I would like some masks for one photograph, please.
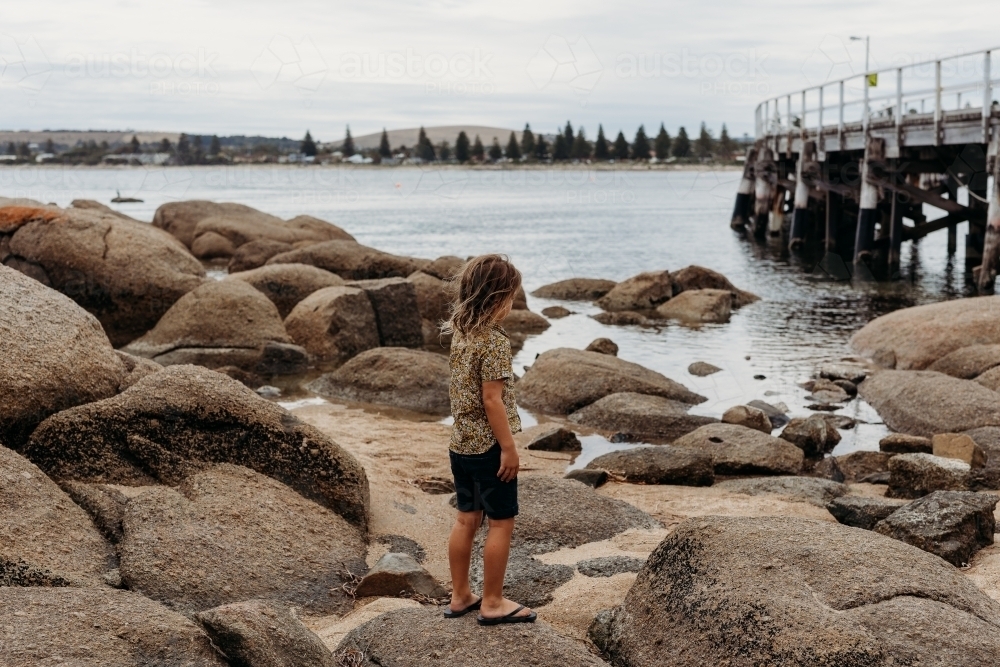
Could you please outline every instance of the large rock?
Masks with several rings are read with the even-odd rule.
[[[336,275],[309,265],[297,264],[275,264],[237,273],[231,273],[228,279],[244,281],[265,295],[276,306],[281,318],[285,318],[298,303],[314,292],[322,288],[343,285],[345,280]]]
[[[641,273],[617,284],[602,297],[597,300],[597,305],[606,311],[634,311],[651,310],[670,299],[673,293],[673,288],[669,271],[654,271]]]
[[[130,387],[144,377],[163,369],[162,365],[150,359],[134,356],[120,350],[116,350],[117,355],[124,365],[126,373],[119,385],[118,391],[119,393]]]
[[[610,394],[625,392],[653,395],[690,404],[700,403],[707,399],[690,391],[681,385],[660,374],[633,363],[604,354],[567,348],[558,348],[541,353],[518,383],[519,402],[526,407],[548,413],[569,414]]]
[[[801,472],[804,456],[802,450],[787,441],[741,426],[720,423],[706,425],[674,441],[674,446],[695,448],[711,455],[714,461],[714,470],[717,475],[741,475],[752,474],[775,475],[795,475]]]
[[[15,452],[0,446],[0,572],[0,586],[97,586],[103,583],[102,576],[114,566],[114,554],[85,512],[37,467]]]
[[[887,496],[899,498],[917,498],[938,490],[968,490],[971,467],[962,461],[940,457],[924,453],[894,455],[888,463],[890,475]]]
[[[864,496],[845,495],[834,499],[827,504],[827,509],[839,523],[849,526],[870,530],[878,523],[906,504],[906,500]]]
[[[265,345],[270,342],[291,343],[277,308],[268,297],[246,282],[238,280],[210,281],[185,295],[174,304],[153,329],[125,347],[124,351],[134,355],[149,358],[163,365],[195,363],[209,367],[217,367],[229,365],[251,370],[259,363]]]
[[[688,414],[689,404],[659,396],[629,392],[618,392],[603,397],[569,415],[569,421],[594,428],[624,434],[627,440],[656,443],[669,442],[704,425],[717,422],[714,418]]]
[[[932,371],[881,371],[869,377],[859,387],[859,395],[873,406],[888,426],[894,430],[914,435],[929,437],[942,432],[959,432],[982,426],[1000,426],[1000,395],[974,382],[962,380]]]
[[[540,333],[548,329],[551,325],[549,321],[544,317],[538,314],[525,309],[513,309],[508,316],[501,321],[501,326],[510,333],[530,335]]]
[[[586,543],[608,539],[630,528],[649,529],[657,528],[661,525],[646,513],[623,501],[600,495],[591,488],[575,480],[560,479],[521,475],[518,479],[520,512],[512,542],[514,547],[526,547],[533,553],[541,553],[579,546]]]
[[[877,666],[900,665],[943,665],[969,667],[991,663],[1000,652],[1000,605],[948,564],[909,545],[868,532],[832,523],[781,517],[703,517],[686,520],[653,551],[621,606],[592,633],[615,664],[624,667],[695,667],[728,664],[786,667],[812,665]]]
[[[608,338],[601,337],[594,340],[584,349],[587,351],[591,351],[609,355],[612,356],[617,356],[619,349],[618,345]]]
[[[899,509],[874,526],[875,532],[897,539],[939,556],[957,567],[967,564],[975,552],[982,548],[993,544],[996,525],[994,511],[1000,498],[994,495],[962,491],[936,491]]]
[[[361,580],[354,592],[356,597],[385,596],[392,597],[417,594],[431,598],[440,598],[448,595],[448,591],[437,582],[429,572],[420,565],[410,554],[389,552],[383,555]]]
[[[671,277],[673,285],[673,294],[677,295],[686,291],[708,289],[729,291],[733,296],[732,307],[736,309],[759,300],[758,296],[735,287],[724,275],[713,270],[695,265],[691,265],[673,273]]]
[[[457,277],[461,272],[467,261],[455,256],[442,256],[428,263],[422,270],[432,276],[444,281],[450,281]]]
[[[182,611],[195,611],[251,599],[267,599],[279,604],[299,606],[311,614],[342,613],[352,608],[354,602],[342,586],[365,571],[365,534],[341,517],[273,479],[239,466],[220,465],[185,478],[176,489],[156,486],[129,500],[123,519],[123,538],[118,545],[121,578],[128,588]]]
[[[436,327],[450,318],[450,309],[453,299],[453,292],[451,284],[425,272],[416,271],[407,278],[414,286],[416,292],[417,306],[421,317]]]
[[[448,360],[442,355],[426,351],[401,348],[374,348],[358,354],[335,371],[322,376],[309,385],[309,389],[323,396],[354,402],[381,404],[423,413],[444,416],[450,414],[450,400],[449,396],[450,372]]]
[[[855,483],[863,481],[875,475],[889,472],[889,462],[894,455],[884,452],[866,451],[862,450],[839,456],[833,458],[836,462],[837,467],[842,473],[846,482]]]
[[[381,346],[420,347],[424,343],[421,315],[418,305],[417,293],[413,283],[401,278],[388,278],[386,279],[357,281],[348,283],[349,286],[362,289],[370,299],[375,315]]]
[[[228,271],[232,274],[262,267],[271,257],[281,253],[290,251],[295,248],[292,244],[266,239],[247,242],[234,251],[228,263]]]
[[[360,667],[439,667],[443,665],[476,665],[480,667],[510,667],[514,665],[541,664],[580,667],[602,667],[606,663],[590,653],[583,643],[563,637],[544,622],[527,625],[510,625],[493,628],[488,632],[477,626],[473,613],[459,620],[444,619],[439,608],[394,610],[380,615],[348,633],[334,652],[339,665],[356,665]]]
[[[814,415],[806,418],[793,418],[785,427],[779,437],[794,444],[802,450],[807,458],[821,458],[826,454],[831,452],[841,440],[840,432],[822,416]]]
[[[607,453],[596,458],[587,464],[587,468],[603,470],[629,483],[683,485],[688,486],[710,486],[714,483],[713,461],[710,455],[693,449],[667,446],[641,447]]]
[[[733,298],[731,293],[724,290],[703,289],[684,291],[656,308],[656,315],[662,318],[679,320],[684,323],[694,324],[707,323],[724,323],[729,321],[732,309]]]
[[[413,258],[393,255],[347,240],[335,240],[312,245],[276,255],[270,258],[267,263],[300,263],[309,264],[337,274],[346,280],[361,280],[394,277],[405,277],[428,266],[429,261]]]
[[[122,538],[122,522],[128,501],[128,497],[122,492],[121,488],[114,485],[94,484],[69,480],[63,480],[60,485],[73,501],[90,516],[94,524],[112,544],[118,544]]]
[[[1000,392],[1000,365],[987,371],[975,378],[975,382],[995,392]]]
[[[0,360],[0,439],[17,449],[24,444],[31,432],[44,418],[63,409],[113,396],[127,374],[126,366],[116,354],[98,321],[69,298],[10,268],[0,265]]]
[[[972,345],[1000,345],[1000,295],[959,299],[898,310],[875,319],[860,330],[851,338],[851,345],[858,353],[870,358],[895,362],[883,364],[900,370],[924,369],[951,352]]]
[[[106,588],[34,588],[0,587],[0,624],[3,640],[3,664],[7,667],[35,667],[48,664],[85,665],[108,667],[190,666],[225,667],[230,663],[215,650],[208,636],[196,625],[182,615],[136,593]]]
[[[185,201],[162,204],[154,214],[153,225],[167,231],[172,234],[199,256],[198,248],[205,245],[205,237],[224,239],[231,249],[226,256],[231,255],[233,250],[249,242],[264,239],[292,244],[305,241],[314,243],[336,239],[353,241],[353,237],[334,225],[310,216],[299,216],[287,221],[241,204],[203,201]]]
[[[112,398],[66,410],[48,418],[34,431],[24,454],[54,479],[132,485],[158,483],[177,484],[190,472],[210,463],[236,463],[273,477],[359,525],[367,526],[369,495],[366,473],[353,457],[317,429],[302,422],[276,404],[262,398],[238,382],[216,372],[193,366],[175,366],[144,378],[124,392]]]
[[[602,297],[615,287],[617,283],[611,280],[588,278],[571,278],[539,287],[531,293],[535,297],[551,299],[579,301],[593,301]]]
[[[288,609],[260,600],[253,600],[225,605],[199,613],[196,617],[219,649],[235,663],[255,667],[294,667],[307,664],[311,667],[337,667],[332,654],[319,637],[311,631]]]
[[[973,468],[983,468],[987,462],[986,452],[980,447],[970,435],[962,434],[947,433],[935,435],[932,441],[932,453],[936,456],[961,460],[968,464]]]
[[[757,408],[744,405],[737,405],[726,410],[722,417],[722,422],[747,427],[767,434],[771,434],[773,427],[770,419],[765,412]]]
[[[98,210],[8,207],[0,217],[0,249],[0,261],[17,268],[68,296],[98,319],[113,344],[120,346],[143,334],[155,324],[176,300],[205,281],[204,267],[177,240],[155,227]]]
[[[782,476],[780,477],[741,479],[724,481],[716,485],[718,489],[730,492],[754,496],[769,494],[781,495],[797,501],[805,502],[824,508],[834,499],[844,495],[848,492],[848,488],[843,484],[824,479],[795,476]]]
[[[530,429],[525,435],[530,438],[526,446],[528,450],[543,451],[573,451],[578,452],[582,450],[582,444],[573,431],[559,426],[540,425]]]
[[[972,345],[960,348],[949,353],[928,366],[928,370],[935,371],[963,379],[972,379],[995,367],[1000,366],[1000,344],[993,344],[989,345]]]
[[[528,606],[537,607],[551,602],[553,592],[574,577],[574,569],[570,566],[545,564],[531,556],[608,539],[631,528],[644,529],[660,528],[659,522],[628,503],[601,495],[585,484],[574,480],[522,475],[518,479],[520,512],[512,540],[510,558],[503,592],[506,596]],[[482,552],[484,532],[477,539],[470,576],[474,589],[482,583]]]
[[[380,346],[380,341],[375,313],[370,300],[363,290],[355,287],[342,286],[321,289],[302,300],[285,319],[285,327],[292,339],[321,361],[330,362],[344,361],[366,350]]]
[[[933,452],[931,439],[927,437],[896,433],[891,433],[880,440],[879,445],[880,451],[891,453],[927,453],[929,454]]]

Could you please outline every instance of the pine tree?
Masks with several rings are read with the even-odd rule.
[[[533,156],[535,152],[535,138],[529,124],[526,124],[522,134],[521,147],[521,153],[526,158]]]
[[[656,158],[661,161],[666,159],[670,156],[671,139],[662,122],[661,121],[661,126],[654,142],[654,149]]]
[[[141,149],[141,145],[135,134],[133,136],[130,142],[130,149],[133,154],[140,153]]]
[[[434,148],[426,135],[424,128],[421,125],[419,132],[418,140],[416,149],[417,151],[417,155],[420,159],[428,162],[433,161],[436,159]]]
[[[723,159],[731,159],[733,155],[738,149],[736,142],[732,140],[728,133],[727,127],[723,123],[718,144],[719,149],[722,154]]]
[[[186,134],[181,133],[178,140],[176,153],[179,160],[182,164],[187,164],[190,160],[190,145]]]
[[[465,163],[469,161],[470,157],[470,142],[464,130],[459,133],[457,137],[455,147],[455,158],[461,163]]]
[[[539,133],[535,145],[535,155],[537,159],[543,160],[547,159],[549,146],[543,135]]]
[[[650,144],[642,124],[638,129],[634,140],[632,149],[633,157],[636,159],[648,160],[650,157]]]
[[[380,141],[379,150],[379,155],[384,158],[388,158],[391,157],[392,153],[387,134],[385,127],[383,131]]]
[[[214,156],[218,156],[221,151],[221,144],[219,139],[217,135],[213,135],[210,144],[209,151],[209,155]]]
[[[513,161],[519,160],[521,158],[522,154],[516,138],[515,132],[512,131],[509,138],[505,153],[507,158]]]
[[[585,131],[583,127],[580,127],[570,151],[570,158],[578,160],[584,160],[589,158],[591,153],[591,147],[590,142],[587,141]]]
[[[341,148],[341,152],[345,157],[349,157],[355,154],[357,151],[348,125],[345,132],[345,138]]]
[[[561,161],[569,159],[569,147],[566,140],[565,135],[561,133],[557,133],[553,142],[552,149],[552,159],[555,161]]]
[[[475,137],[475,138],[471,152],[472,158],[480,162],[484,160],[485,156],[485,152],[484,147],[478,134]]]
[[[315,156],[317,152],[317,147],[315,142],[313,139],[309,130],[308,129],[300,145],[300,152],[307,156]]]
[[[707,158],[712,155],[715,141],[707,129],[705,123],[702,121],[700,129],[699,136],[695,143],[695,151],[698,158]]]
[[[604,134],[602,125],[599,125],[599,128],[596,140],[594,146],[594,158],[597,160],[607,160],[610,156],[609,146]]]
[[[690,156],[691,150],[691,145],[685,128],[683,126],[679,128],[677,138],[673,141],[672,150],[674,157],[682,158]]]
[[[573,144],[575,139],[573,129],[571,123],[567,121],[564,131],[564,138],[567,151],[571,148]]]
[[[204,158],[202,138],[198,135],[193,135],[191,138],[191,159],[194,164],[198,164],[202,163]]]
[[[55,154],[55,148],[53,140],[50,137],[46,142],[44,148],[44,152],[51,154]]]
[[[496,162],[503,156],[503,152],[499,143],[497,137],[493,137],[493,142],[489,150],[489,156],[492,161]]]
[[[629,145],[622,131],[620,131],[614,143],[614,158],[617,160],[627,160],[629,157]]]
[[[451,150],[449,142],[446,140],[442,140],[442,141],[438,148],[438,158],[443,161],[445,161],[449,159],[451,155]]]
[[[172,151],[172,147],[171,143],[168,138],[165,137],[161,139],[159,150],[164,153],[169,153]]]
[[[12,140],[8,145],[8,149],[7,154],[12,155],[17,155],[17,148],[14,142]]]

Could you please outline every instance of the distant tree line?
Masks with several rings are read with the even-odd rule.
[[[362,152],[375,161],[403,158],[417,158],[424,162],[447,161],[462,163],[497,162],[503,160],[526,162],[615,161],[679,161],[733,160],[742,144],[731,138],[724,123],[717,139],[703,122],[696,138],[692,139],[683,125],[672,137],[662,122],[655,137],[649,138],[643,125],[639,127],[630,142],[620,130],[613,141],[609,141],[600,124],[594,141],[589,140],[583,126],[576,131],[568,120],[565,127],[556,132],[549,142],[543,134],[535,134],[527,123],[519,139],[513,131],[503,145],[497,136],[486,146],[478,135],[471,139],[464,130],[458,133],[453,145],[445,140],[435,145],[429,139],[424,128],[420,128],[416,145],[410,147],[400,146],[395,149],[391,148],[387,131],[383,129],[378,148]],[[338,150],[343,158],[358,153],[348,127],[345,138]],[[302,141],[301,152],[307,155],[318,154],[309,132]]]

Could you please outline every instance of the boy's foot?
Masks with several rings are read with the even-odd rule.
[[[467,599],[457,600],[453,597],[452,601],[444,613],[445,618],[457,618],[463,616],[469,612],[479,610],[482,602],[482,598],[470,594]]]
[[[524,606],[505,598],[500,605],[494,608],[483,608],[477,619],[480,625],[493,625],[503,623],[528,623],[533,622],[537,619],[537,614]]]

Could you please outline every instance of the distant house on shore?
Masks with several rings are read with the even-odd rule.
[[[102,163],[113,165],[145,165],[160,166],[165,164],[171,159],[171,153],[159,152],[157,153],[135,153],[107,154],[102,157]]]

